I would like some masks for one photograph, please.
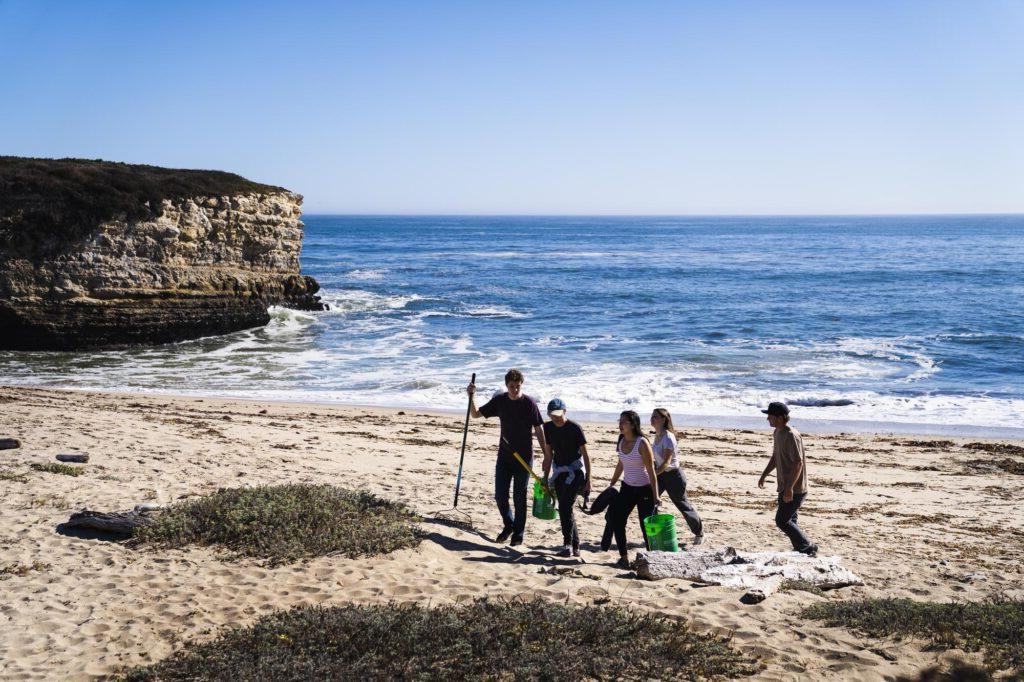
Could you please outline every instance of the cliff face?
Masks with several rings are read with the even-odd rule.
[[[201,177],[189,186],[162,198],[147,187],[149,198],[138,207],[129,201],[114,208],[125,210],[95,223],[96,211],[115,202],[83,207],[76,195],[61,194],[54,197],[54,211],[40,194],[38,182],[29,193],[23,185],[0,184],[0,201],[20,193],[24,211],[6,204],[0,214],[0,349],[70,349],[97,346],[170,342],[230,332],[268,323],[271,304],[319,311],[318,283],[298,271],[303,229],[300,219],[302,196],[282,189],[260,185],[229,187],[231,193],[194,194]],[[223,183],[212,182],[211,189],[223,189]],[[168,170],[142,167],[147,172]],[[199,171],[172,171],[180,175]]]

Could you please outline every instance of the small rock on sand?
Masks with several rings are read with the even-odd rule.
[[[55,455],[58,461],[64,462],[87,463],[89,460],[89,455],[86,453],[64,453]]]
[[[16,449],[21,447],[21,444],[19,440],[14,438],[0,438],[0,450],[5,449]]]

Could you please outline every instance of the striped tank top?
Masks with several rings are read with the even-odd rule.
[[[640,453],[640,446],[641,442],[647,442],[645,438],[641,436],[636,439],[630,453],[625,453],[621,451],[621,441],[617,448],[617,453],[623,466],[623,474],[622,479],[625,484],[632,486],[643,486],[650,485],[650,481]]]

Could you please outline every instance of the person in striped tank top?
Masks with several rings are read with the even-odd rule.
[[[626,534],[626,525],[634,507],[638,510],[641,529],[646,547],[647,539],[642,520],[655,513],[659,496],[657,477],[655,473],[653,451],[650,444],[643,434],[639,415],[632,410],[622,412],[619,419],[620,435],[617,448],[618,461],[609,487],[613,487],[622,477],[622,485],[614,502],[614,513],[612,519],[614,536],[620,555],[616,566],[626,569],[630,568],[628,557]]]

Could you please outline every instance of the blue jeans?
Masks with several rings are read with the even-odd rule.
[[[505,528],[512,528],[512,540],[523,540],[527,515],[527,489],[530,477],[526,469],[514,459],[498,457],[495,470],[495,500]],[[514,516],[510,509],[508,497],[511,486],[514,508]],[[529,465],[532,460],[526,460]]]

